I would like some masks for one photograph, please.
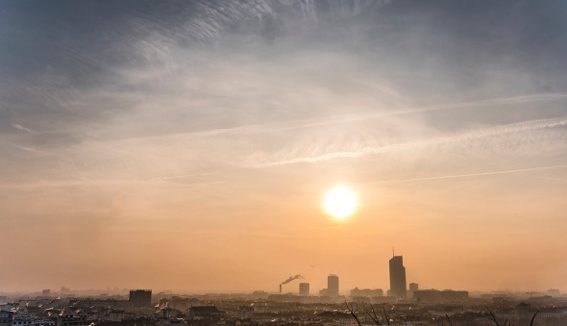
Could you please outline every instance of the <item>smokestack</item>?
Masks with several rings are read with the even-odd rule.
[[[294,280],[298,279],[303,278],[302,275],[298,274],[297,275],[291,276],[287,279],[280,283],[279,288],[279,292],[282,293],[282,287],[283,285],[293,281]]]

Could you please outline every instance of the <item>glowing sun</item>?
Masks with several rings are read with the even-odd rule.
[[[343,186],[335,186],[326,193],[324,199],[324,208],[326,212],[337,220],[344,220],[350,216],[354,213],[357,207],[357,201],[356,194],[349,187]]]

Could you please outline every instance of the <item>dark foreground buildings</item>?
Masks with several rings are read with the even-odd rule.
[[[443,303],[458,302],[466,300],[470,297],[468,291],[442,290],[429,289],[431,290],[418,290],[413,293],[413,295],[417,302],[422,303]]]
[[[151,307],[152,290],[145,290],[139,289],[137,290],[131,290],[129,293],[129,301],[133,306],[138,307]]]
[[[225,312],[218,309],[213,305],[208,305],[204,306],[194,306],[190,308],[187,314],[187,319],[191,325],[214,325],[220,323],[225,316]]]

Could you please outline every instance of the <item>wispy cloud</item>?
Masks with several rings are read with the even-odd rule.
[[[561,164],[557,165],[543,166],[523,168],[502,170],[496,170],[480,172],[469,173],[461,174],[456,174],[437,176],[414,178],[404,179],[402,180],[388,181],[386,182],[399,183],[404,183],[426,181],[436,181],[449,179],[464,178],[484,176],[490,176],[508,174],[549,170],[567,168],[567,164]]]
[[[32,153],[41,154],[48,154],[48,152],[40,150],[39,150],[35,148],[24,146],[15,146],[19,149],[23,151]]]
[[[28,132],[26,133],[30,133],[34,132],[30,129],[25,127],[20,124],[16,123],[9,124],[12,126],[12,127],[18,130]]]
[[[213,185],[221,183],[223,181],[195,180],[190,180],[190,177],[180,177],[170,177],[146,179],[90,179],[77,179],[63,180],[59,181],[55,180],[31,182],[22,182],[0,183],[0,189],[31,189],[54,188],[79,187],[97,186],[112,187],[131,187],[135,186],[152,187],[156,187],[161,185],[174,186],[178,185],[182,186],[199,185]],[[178,183],[174,181],[179,180]]]
[[[253,164],[254,167],[268,167],[285,165],[303,163],[314,163],[336,159],[357,158],[365,156],[401,151],[412,150],[428,146],[464,142],[482,138],[499,136],[512,133],[533,131],[567,126],[567,117],[561,117],[561,118],[533,120],[510,124],[501,125],[494,127],[479,129],[464,132],[459,134],[437,137],[424,140],[407,142],[381,146],[375,146],[365,147],[350,151],[340,151],[324,153],[319,155],[299,156],[274,161],[270,161]]]
[[[249,125],[225,128],[216,128],[198,131],[170,133],[148,136],[129,138],[138,140],[151,139],[159,139],[193,137],[208,137],[230,135],[245,135],[282,132],[317,127],[345,124],[388,117],[440,111],[445,111],[458,110],[486,106],[494,107],[505,105],[532,103],[567,99],[567,94],[559,93],[541,93],[537,94],[531,94],[482,100],[477,101],[459,102],[421,107],[400,107],[387,111],[383,111],[376,113],[351,113],[347,114],[306,119],[301,119]]]

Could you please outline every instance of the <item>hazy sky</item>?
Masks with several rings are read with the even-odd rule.
[[[280,281],[301,272],[316,290],[325,286],[327,273],[339,274],[343,291],[355,287],[388,287],[387,263],[393,246],[404,258],[409,279],[425,288],[494,289],[567,289],[567,40],[566,1],[365,0],[135,1],[0,1],[0,225],[1,237],[0,291],[31,290],[64,286],[75,288],[140,287],[194,291],[223,291],[276,290]],[[348,184],[358,193],[360,204],[357,214],[344,223],[335,222],[321,210],[322,195],[335,184]]]

